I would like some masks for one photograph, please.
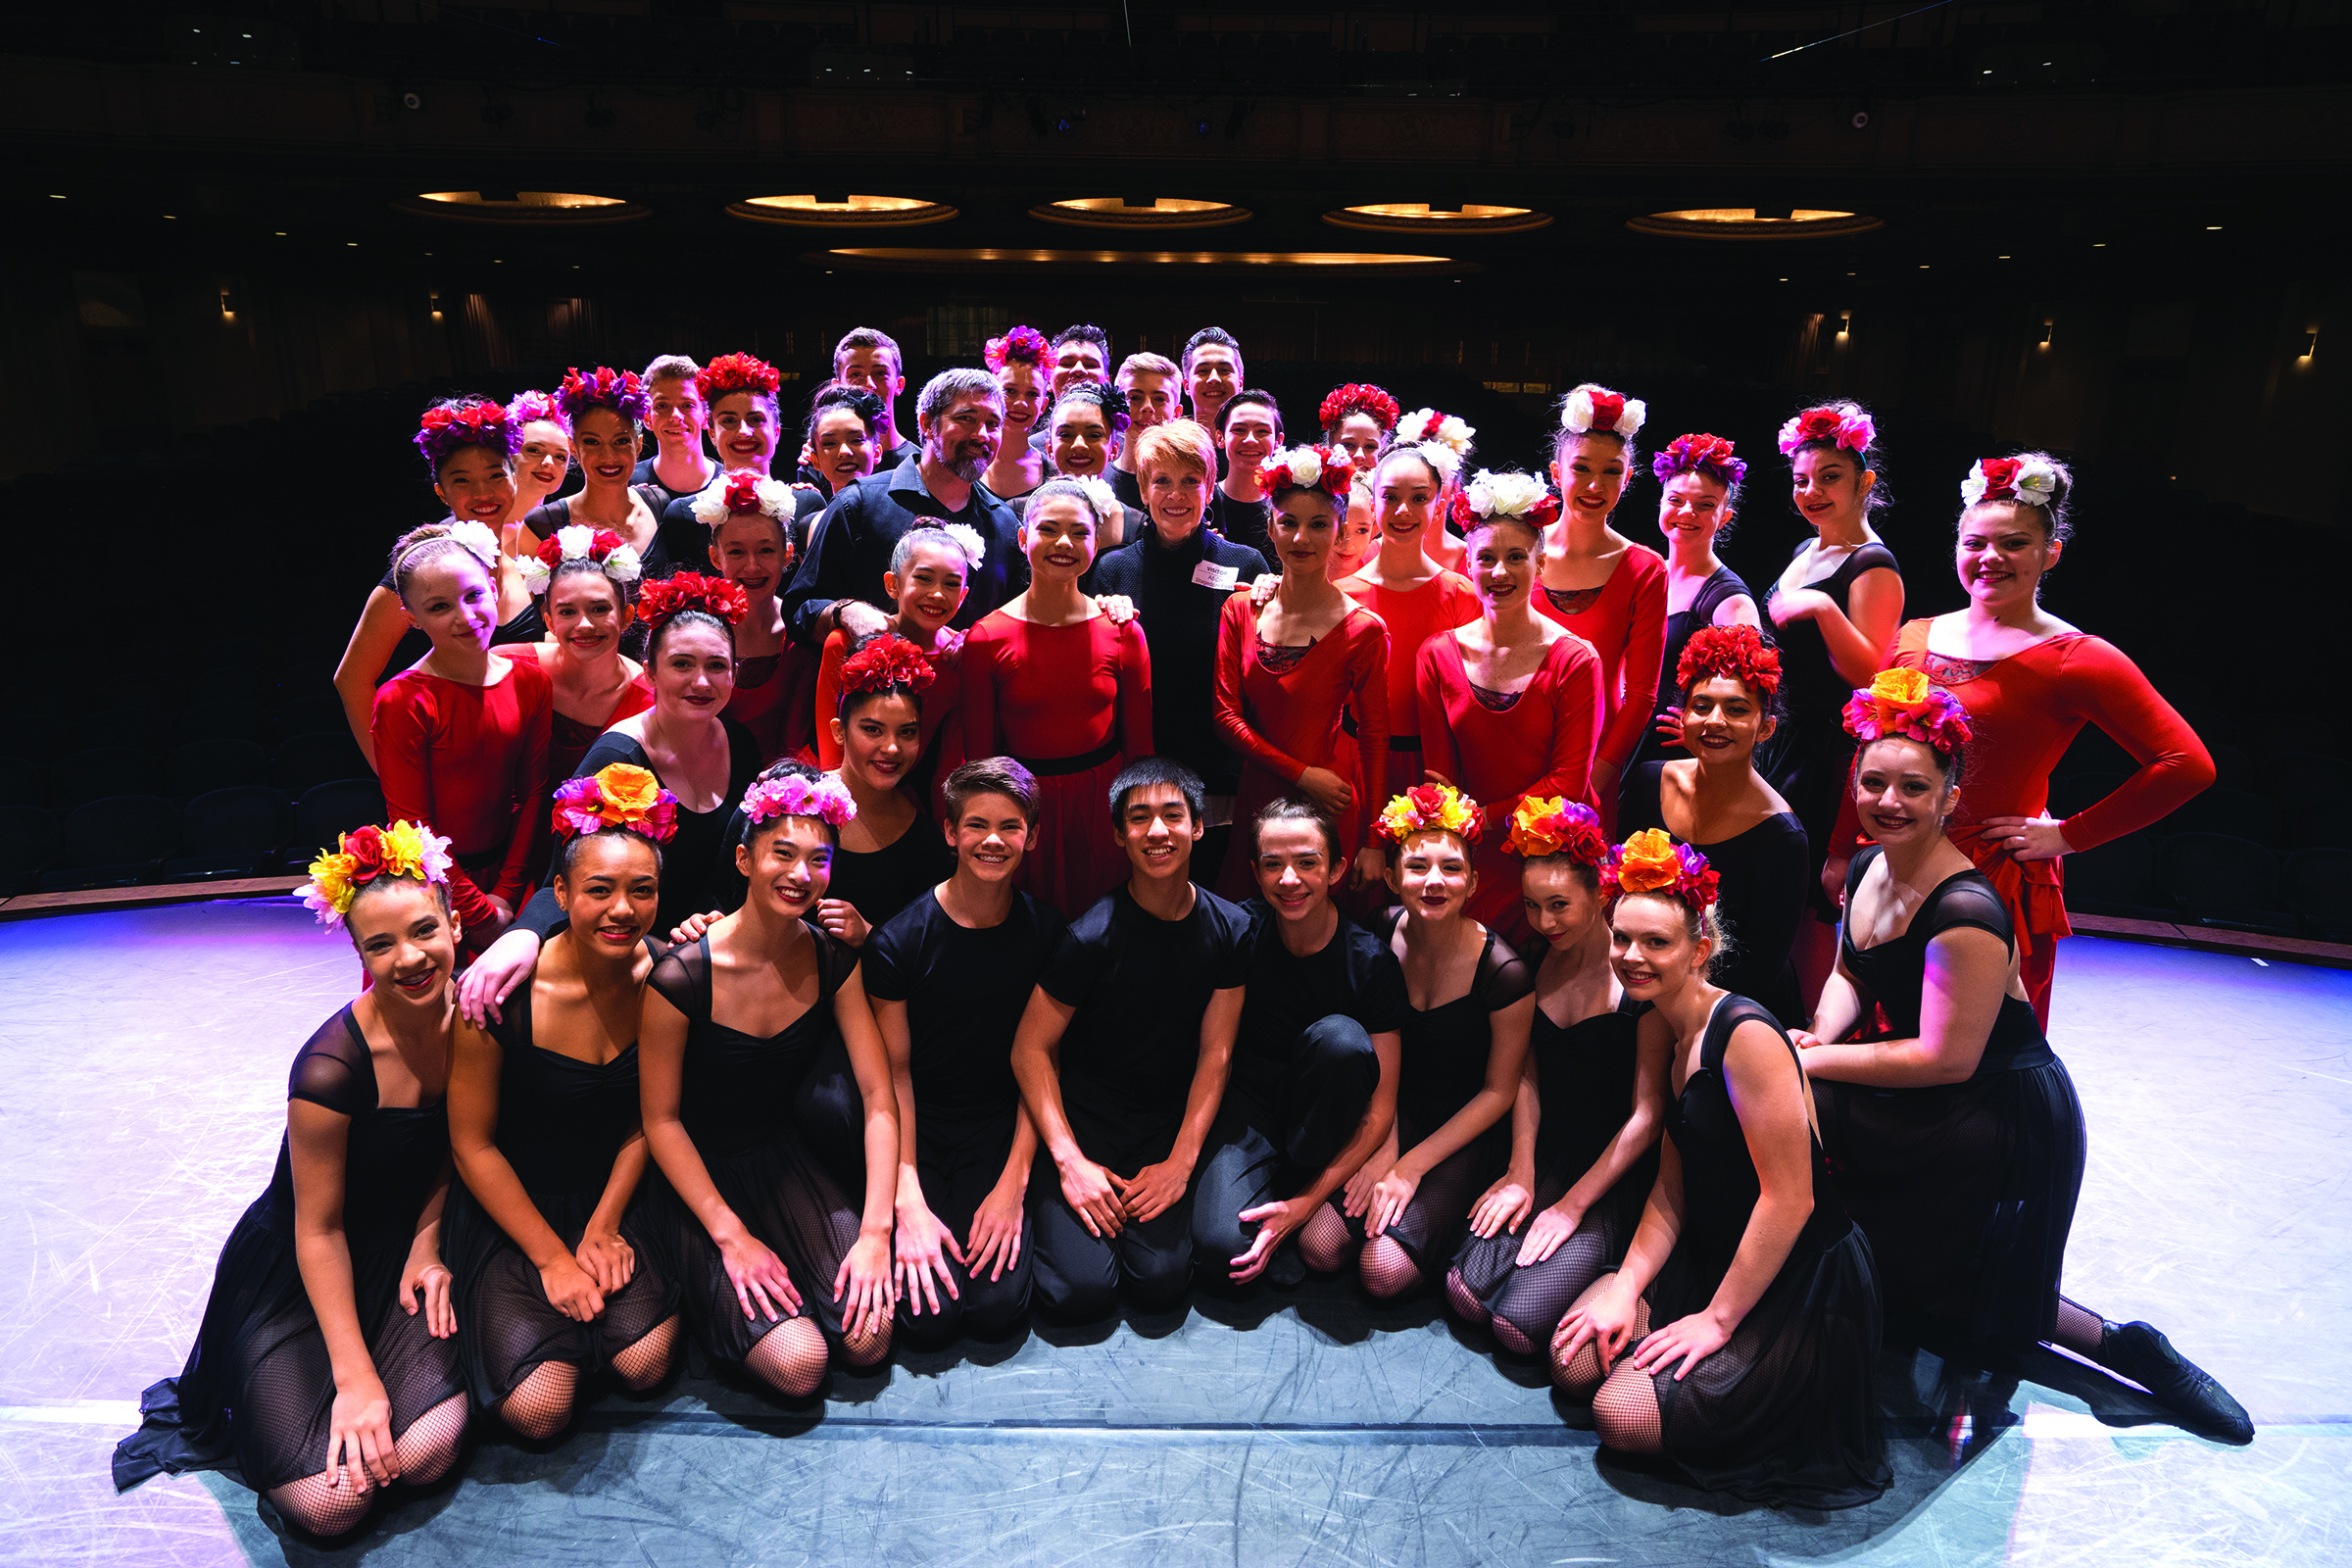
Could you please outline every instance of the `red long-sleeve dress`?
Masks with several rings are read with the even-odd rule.
[[[1620,774],[1639,751],[1655,706],[1666,628],[1667,572],[1661,556],[1643,546],[1630,544],[1602,587],[1591,590],[1543,590],[1534,600],[1538,609],[1587,641],[1599,657],[1606,708],[1595,760]],[[1614,822],[1614,794],[1596,806],[1606,821]]]
[[[1338,626],[1309,644],[1279,648],[1263,641],[1250,590],[1242,589],[1229,598],[1220,616],[1213,709],[1220,734],[1244,759],[1233,821],[1245,851],[1227,854],[1217,892],[1238,900],[1256,892],[1246,838],[1259,808],[1291,792],[1308,766],[1345,772],[1355,792],[1354,809],[1339,823],[1343,863],[1352,858],[1385,801],[1385,767],[1365,760],[1388,756],[1388,631],[1378,614],[1352,604]],[[1348,748],[1341,718],[1350,708],[1356,719],[1355,747]]]
[[[1590,803],[1591,770],[1602,715],[1601,660],[1584,640],[1571,634],[1552,644],[1531,683],[1517,694],[1495,694],[1471,685],[1456,637],[1449,632],[1429,638],[1418,655],[1416,691],[1425,763],[1480,804],[1486,821],[1472,860],[1480,881],[1467,906],[1472,917],[1519,944],[1533,935],[1523,913],[1518,863],[1503,849],[1512,811],[1525,795]]]
[[[967,759],[1010,755],[1037,776],[1041,797],[1039,825],[1018,876],[1022,887],[1073,918],[1127,877],[1129,865],[1112,833],[1106,793],[1126,761],[1152,753],[1152,663],[1140,620],[1116,626],[1103,614],[1066,626],[1044,626],[997,611],[984,617],[965,637],[961,661],[960,732]]]
[[[417,820],[450,839],[455,860],[449,883],[452,910],[466,927],[491,921],[490,896],[518,910],[543,849],[550,763],[552,684],[534,660],[513,659],[504,678],[485,686],[469,685],[411,668],[378,688],[371,714],[379,779],[390,820]]]
[[[818,667],[816,656],[788,636],[777,654],[737,660],[733,689],[724,715],[745,725],[757,740],[763,764],[810,745],[814,686]]]
[[[572,776],[600,734],[616,722],[651,709],[655,700],[649,675],[642,671],[622,688],[612,710],[601,722],[589,723],[568,716],[551,707],[551,734],[546,777],[550,789]],[[531,663],[548,675],[552,687],[553,672],[539,662],[541,643],[499,645],[499,653],[513,661]]]
[[[1391,797],[1423,781],[1424,766],[1415,683],[1419,652],[1429,638],[1478,618],[1483,611],[1474,586],[1458,572],[1446,570],[1417,589],[1397,590],[1375,585],[1360,573],[1341,582],[1341,589],[1383,620],[1390,635],[1386,682],[1390,719],[1389,753],[1384,769],[1373,772],[1379,797],[1374,812]]]
[[[1978,827],[1988,816],[2036,816],[2046,810],[2049,773],[2085,722],[2095,724],[2134,758],[2139,769],[2103,800],[2064,820],[2061,831],[2074,852],[2088,850],[2153,823],[2212,784],[2217,774],[2210,754],[2191,728],[2119,649],[2094,635],[2068,631],[1995,661],[1968,661],[1932,653],[1928,647],[1931,618],[1907,621],[1898,631],[1894,664],[1922,670],[1967,708],[1973,727],[1963,790],[1947,834],[1992,882],[2013,916],[2020,950],[2021,979],[2046,1028],[2056,941],[2072,933],[2063,899],[2063,860],[2018,861]]]

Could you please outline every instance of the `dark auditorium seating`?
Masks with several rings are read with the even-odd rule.
[[[179,842],[180,856],[165,861],[164,876],[167,881],[248,876],[274,870],[275,852],[285,843],[292,810],[282,792],[267,785],[239,785],[208,791],[187,802],[183,811]]]
[[[136,794],[151,790],[160,781],[154,756],[142,749],[118,745],[101,745],[75,751],[58,760],[49,769],[48,806],[62,813],[102,797]]]
[[[327,781],[367,776],[371,770],[348,729],[295,734],[280,742],[272,756],[272,781],[295,798],[313,786]]]
[[[270,776],[270,759],[263,747],[249,740],[222,737],[186,742],[166,755],[162,766],[163,792],[183,803],[205,793],[234,786],[266,785]],[[272,791],[282,805],[286,798],[282,791]]]
[[[371,777],[325,781],[304,792],[294,805],[293,825],[286,846],[285,870],[301,871],[318,851],[333,847],[339,834],[365,824],[382,822],[385,810],[378,782]]]
[[[2160,904],[2154,890],[2155,843],[2144,833],[2133,833],[2090,850],[2066,857],[2063,862],[2065,900],[2070,911],[2120,918],[2170,921],[2179,912]]]
[[[2279,935],[2296,935],[2298,920],[2284,906],[2278,857],[2269,849],[2248,839],[2225,834],[2196,832],[2176,834],[2163,841],[2155,857],[2155,886],[2162,897],[2180,910],[2184,923],[2260,931]]]
[[[49,892],[134,885],[161,880],[162,862],[176,850],[181,811],[176,802],[157,795],[120,794],[82,804],[65,815],[62,853],[58,865],[41,876],[40,891]]]
[[[0,807],[0,896],[13,896],[35,888],[40,872],[55,862],[62,853],[61,827],[57,813],[35,807]]]
[[[2303,936],[2316,940],[2352,943],[2352,850],[2334,848],[2301,849],[2286,857],[2283,875],[2283,903],[2303,922]]]
[[[2219,783],[2183,804],[2155,827],[2160,834],[2212,833],[2236,837],[2274,848],[2282,847],[2281,814],[2277,803],[2264,795]]]

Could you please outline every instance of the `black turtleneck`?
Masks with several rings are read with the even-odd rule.
[[[1240,760],[1218,736],[1213,717],[1213,687],[1219,623],[1224,604],[1236,587],[1250,583],[1267,570],[1257,551],[1238,545],[1203,524],[1174,547],[1162,543],[1156,527],[1146,525],[1140,537],[1100,558],[1093,568],[1089,592],[1125,595],[1134,601],[1152,655],[1155,744],[1160,754],[1179,760],[1200,773],[1210,794],[1231,795],[1238,787]]]

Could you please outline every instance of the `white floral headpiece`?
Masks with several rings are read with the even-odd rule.
[[[601,567],[610,578],[622,584],[637,580],[643,572],[638,553],[614,532],[569,523],[541,545],[538,551],[516,562],[519,575],[527,591],[534,595],[544,594],[563,562],[585,560]]]

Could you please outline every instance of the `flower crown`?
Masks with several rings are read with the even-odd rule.
[[[1639,432],[1646,419],[1646,404],[1642,401],[1597,386],[1579,386],[1566,395],[1561,407],[1560,428],[1571,434],[1610,433],[1630,442]]]
[[[1024,324],[1014,326],[1003,336],[987,339],[983,353],[984,363],[991,371],[1002,372],[1009,363],[1040,368],[1051,347],[1045,335],[1035,328]]]
[[[782,816],[815,817],[838,829],[857,816],[857,805],[844,784],[830,773],[811,778],[796,774],[755,782],[745,794],[742,808],[748,822],[755,826]]]
[[[1651,460],[1653,475],[1661,482],[1683,473],[1707,472],[1733,488],[1744,481],[1746,464],[1735,456],[1735,444],[1729,439],[1706,433],[1679,435]]]
[[[380,828],[371,824],[341,835],[336,850],[320,852],[308,866],[311,881],[297,890],[304,903],[329,929],[341,925],[358,889],[380,876],[416,877],[430,886],[447,884],[452,861],[448,838],[435,835],[422,824],[402,820]]]
[[[568,427],[568,417],[556,396],[543,391],[527,390],[518,394],[507,407],[508,417],[518,426],[533,421],[552,421]]]
[[[690,499],[689,510],[698,521],[714,528],[732,515],[760,513],[788,526],[796,513],[790,485],[748,469],[722,474]]]
[[[1617,898],[1630,894],[1662,893],[1677,897],[1701,909],[1717,902],[1720,878],[1703,855],[1688,844],[1678,844],[1663,829],[1648,829],[1634,833],[1623,845],[1611,849],[1598,870],[1603,891]]]
[[[2055,505],[2058,477],[2055,467],[2040,459],[1980,459],[1959,488],[1965,506],[1972,507],[1987,501],[2012,501],[2047,510]]]
[[[1320,490],[1336,498],[1345,498],[1356,474],[1351,462],[1342,450],[1320,445],[1305,445],[1276,452],[1257,466],[1255,481],[1269,496],[1279,499],[1283,493],[1294,490]]]
[[[1558,518],[1561,503],[1541,481],[1521,472],[1483,470],[1451,498],[1448,508],[1449,518],[1466,533],[1472,527],[1498,518],[1519,518],[1541,529]]]
[[[637,615],[652,629],[657,629],[682,612],[699,611],[715,616],[731,627],[740,623],[749,611],[749,597],[741,586],[729,580],[692,572],[682,572],[647,584],[640,592]]]
[[[393,563],[394,569],[426,546],[446,542],[456,544],[471,555],[490,572],[497,573],[501,554],[496,534],[484,523],[471,518],[447,522],[441,533],[417,541],[400,553]]]
[[[517,562],[520,578],[527,590],[534,595],[545,593],[563,562],[585,560],[602,568],[608,577],[618,583],[635,582],[643,571],[637,552],[615,532],[580,524],[568,524],[541,544],[535,553]]]
[[[1678,662],[1675,680],[1686,693],[1699,681],[1710,678],[1732,678],[1745,683],[1769,709],[1782,682],[1782,662],[1776,649],[1766,642],[1758,627],[1742,623],[1726,626],[1703,626],[1686,644]]]
[[[441,405],[424,411],[413,442],[436,473],[450,455],[464,446],[488,446],[509,461],[519,452],[521,441],[519,420],[499,403],[485,399]]]
[[[883,691],[901,687],[917,694],[931,685],[937,676],[933,664],[912,642],[897,635],[885,635],[875,639],[845,660],[840,669],[841,689],[844,696]]]
[[[651,416],[650,397],[636,372],[600,367],[585,375],[575,368],[568,368],[556,396],[566,416],[575,426],[588,411],[600,407],[612,409],[640,425]]]
[[[1834,406],[1820,406],[1802,411],[1785,423],[1779,432],[1778,445],[1783,456],[1790,456],[1801,446],[1815,442],[1827,442],[1860,455],[1865,454],[1875,440],[1875,425],[1867,412]]]
[[[1132,418],[1131,404],[1124,390],[1112,383],[1085,381],[1076,383],[1054,399],[1054,408],[1070,401],[1092,402],[1101,408],[1113,436],[1122,435],[1130,426]]]
[[[645,767],[614,761],[591,776],[570,778],[554,791],[552,830],[564,838],[613,826],[629,828],[660,844],[667,841],[676,833],[677,797],[660,786],[657,776]]]
[[[1504,847],[1510,854],[1529,859],[1563,854],[1597,870],[1607,860],[1610,850],[1596,813],[1587,806],[1559,798],[1542,799],[1524,796],[1514,810]]]
[[[1396,426],[1395,439],[1398,445],[1435,444],[1452,453],[1457,462],[1469,455],[1476,430],[1459,416],[1444,415],[1432,409],[1424,408],[1402,417]]]
[[[1400,846],[1407,838],[1422,832],[1440,831],[1450,833],[1466,844],[1476,841],[1484,830],[1484,815],[1478,804],[1447,784],[1425,784],[1411,788],[1390,800],[1375,822],[1376,833]]]
[[[747,391],[773,399],[781,382],[781,373],[776,368],[749,353],[734,353],[718,357],[703,369],[696,382],[705,402],[713,405],[724,396]]]
[[[1327,431],[1334,429],[1348,416],[1357,414],[1368,415],[1385,433],[1396,428],[1400,416],[1399,407],[1394,397],[1376,385],[1364,383],[1348,383],[1333,390],[1323,401],[1318,412],[1318,424]]]
[[[1905,667],[1879,670],[1869,687],[1855,690],[1842,710],[1842,722],[1847,732],[1865,745],[1893,735],[1913,739],[1947,757],[1971,739],[1973,731],[1966,709],[1947,692],[1931,686],[1925,671]]]

